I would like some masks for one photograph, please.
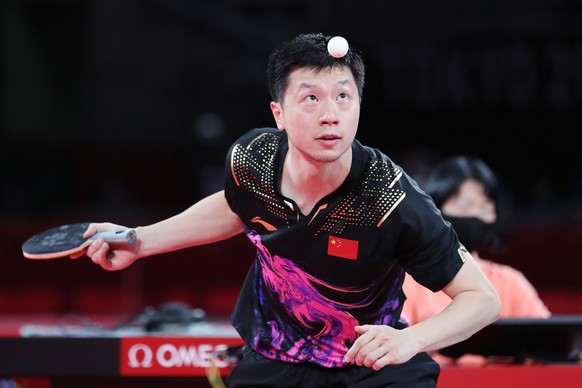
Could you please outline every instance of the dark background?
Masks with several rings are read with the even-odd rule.
[[[320,31],[330,35],[342,35],[366,56],[368,71],[358,139],[383,150],[422,184],[428,168],[445,155],[464,153],[480,156],[499,174],[505,189],[508,212],[519,227],[536,227],[537,242],[548,241],[543,247],[530,247],[530,253],[551,252],[561,260],[574,260],[579,251],[582,214],[582,171],[579,160],[579,132],[582,115],[582,2],[573,0],[384,1],[380,2],[349,1],[53,0],[1,0],[0,9],[0,225],[7,233],[0,247],[11,260],[23,261],[18,248],[27,234],[67,222],[107,220],[127,225],[150,223],[179,212],[203,196],[220,188],[226,151],[232,140],[253,127],[273,125],[265,76],[267,56],[278,43],[301,32]],[[16,285],[18,277],[34,276],[34,271],[81,264],[20,263],[2,278],[4,283]],[[556,262],[554,256],[536,261],[530,256],[512,261],[538,284],[545,276],[542,260]],[[117,278],[124,285],[144,287],[140,264]],[[579,276],[570,272],[561,280],[570,286],[579,285]],[[96,284],[105,278],[101,272],[91,272]],[[164,268],[178,263],[169,254]],[[239,272],[232,280],[242,280]]]
[[[1,7],[0,75],[2,188],[0,215],[38,217],[97,211],[124,220],[122,213],[174,213],[219,186],[223,159],[230,141],[252,127],[274,125],[268,106],[265,70],[267,56],[276,44],[300,32],[321,31],[331,35],[343,35],[366,55],[368,71],[359,139],[384,150],[422,181],[426,164],[450,153],[474,153],[487,161],[516,194],[519,216],[570,219],[580,210],[581,174],[576,130],[580,129],[582,101],[582,3],[572,0],[512,1],[398,1],[382,2],[328,1],[50,0],[3,0]]]

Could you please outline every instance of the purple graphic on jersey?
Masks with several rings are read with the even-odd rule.
[[[291,261],[276,255],[272,256],[266,247],[262,244],[260,236],[252,232],[247,235],[257,248],[264,280],[271,292],[275,294],[286,311],[292,317],[302,326],[309,335],[303,338],[288,338],[285,328],[278,327],[278,323],[270,320],[271,333],[261,333],[271,336],[273,353],[267,355],[285,361],[313,361],[328,367],[345,365],[343,358],[348,349],[357,337],[354,327],[359,324],[358,320],[346,310],[364,307],[372,302],[377,293],[366,294],[367,299],[353,303],[343,303],[326,298],[315,286],[325,287],[336,292],[351,293],[365,291],[346,288],[339,288],[315,278],[305,272]],[[276,350],[283,349],[282,344],[286,350],[282,353]],[[259,342],[261,338],[256,337],[254,341]]]

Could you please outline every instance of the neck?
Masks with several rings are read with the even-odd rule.
[[[287,156],[284,163],[281,181],[281,193],[285,196],[293,200],[299,207],[303,214],[309,214],[317,202],[327,195],[333,192],[343,183],[350,171],[352,158],[351,152],[347,152],[341,158],[333,162],[326,162],[308,161],[304,159],[290,158]]]

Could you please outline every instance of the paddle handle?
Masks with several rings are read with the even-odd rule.
[[[131,244],[135,241],[137,237],[137,232],[133,229],[129,229],[121,231],[100,232],[95,234],[86,239],[91,241],[96,240],[102,237],[106,242],[111,243],[118,243],[118,242]]]

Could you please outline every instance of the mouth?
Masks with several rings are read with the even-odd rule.
[[[332,141],[341,139],[341,136],[332,134],[325,134],[316,138],[316,140],[328,141]]]
[[[326,134],[316,138],[316,140],[320,146],[324,147],[326,149],[335,148],[340,142],[342,138],[341,136],[337,135],[330,134]]]

